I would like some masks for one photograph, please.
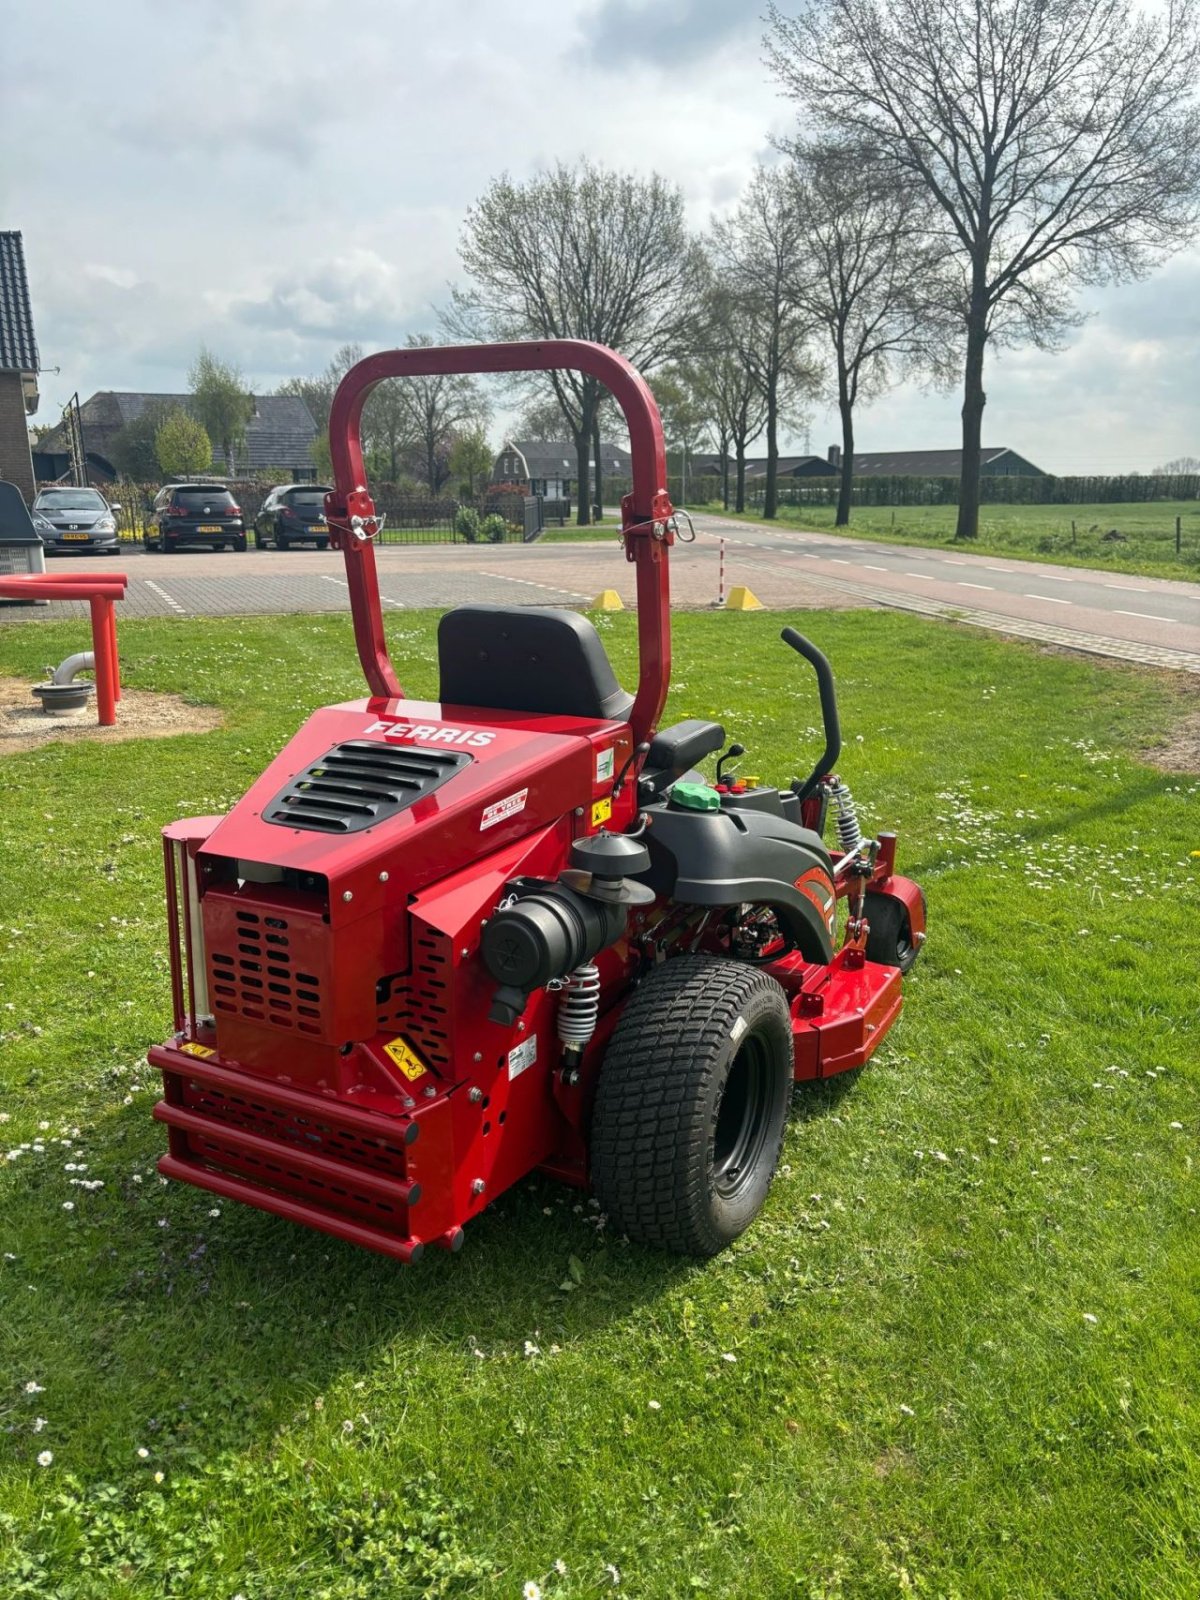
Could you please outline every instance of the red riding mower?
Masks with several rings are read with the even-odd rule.
[[[175,1034],[149,1054],[166,1087],[154,1114],[169,1130],[161,1173],[410,1262],[429,1244],[456,1251],[470,1219],[535,1168],[592,1190],[618,1230],[645,1244],[706,1257],[731,1243],[759,1212],[778,1161],[792,1083],[862,1066],[900,1013],[902,977],[924,941],[924,896],[894,872],[895,835],[863,840],[848,790],[831,771],[841,748],[832,676],[823,655],[790,628],[782,637],[817,669],[827,748],[809,776],[780,791],[725,778],[736,744],[719,759],[715,786],[693,769],[726,745],[722,727],[699,719],[658,728],[670,681],[668,555],[675,536],[658,411],[647,385],[621,356],[583,341],[392,351],[360,361],[340,384],[329,428],[336,488],[326,499],[331,540],[344,552],[356,641],[371,697],[316,711],[227,816],[184,820],[164,830]],[[358,429],[364,402],[379,381],[409,375],[554,369],[575,367],[603,382],[622,406],[631,433],[633,488],[622,504],[624,554],[636,567],[640,664],[636,696],[621,690],[593,625],[574,611],[466,605],[440,621],[438,701],[405,699],[386,650],[372,541],[381,527],[365,479]],[[821,842],[827,808],[834,808],[839,849]],[[835,954],[837,901],[848,901],[845,938]]]

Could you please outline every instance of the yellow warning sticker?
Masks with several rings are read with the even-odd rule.
[[[204,1059],[210,1058],[216,1054],[216,1049],[194,1042],[185,1042],[178,1047],[181,1053]]]
[[[422,1060],[402,1036],[398,1036],[383,1046],[384,1052],[410,1081],[415,1081],[426,1074],[427,1069]]]
[[[591,814],[592,827],[598,827],[609,820],[612,814],[613,804],[611,797],[606,797],[593,803]]]

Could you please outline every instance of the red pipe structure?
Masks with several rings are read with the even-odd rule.
[[[673,509],[666,488],[666,464],[658,407],[645,381],[627,359],[596,343],[566,339],[477,346],[423,347],[382,352],[357,363],[343,378],[332,403],[329,428],[334,489],[325,499],[332,541],[344,554],[357,650],[369,687],[377,698],[401,697],[403,693],[388,654],[372,542],[382,525],[366,485],[360,430],[363,406],[376,385],[390,378],[454,374],[573,369],[600,380],[621,406],[630,432],[633,491],[622,499],[622,535],[627,559],[636,565],[639,645],[639,683],[630,720],[636,745],[652,737],[665,702],[670,678],[670,606],[666,549],[674,542]]]
[[[125,574],[105,572],[96,574],[82,573],[12,575],[0,578],[0,598],[19,600],[88,601],[90,612],[99,726],[114,726],[116,721],[116,704],[121,698],[116,626],[114,604],[125,597],[127,579]]]

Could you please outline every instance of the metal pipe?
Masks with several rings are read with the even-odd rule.
[[[77,673],[81,671],[95,671],[95,654],[91,650],[70,655],[55,669],[51,679],[53,685],[64,686],[72,683]]]

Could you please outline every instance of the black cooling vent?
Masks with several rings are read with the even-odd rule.
[[[441,786],[474,759],[470,754],[360,740],[341,743],[290,782],[263,810],[263,821],[318,831],[342,833],[360,831],[401,812]]]

